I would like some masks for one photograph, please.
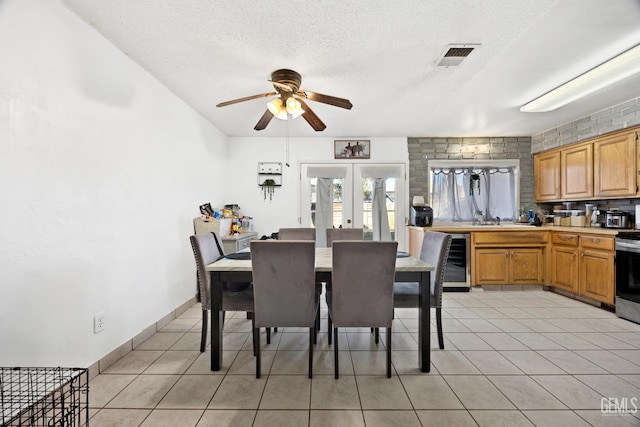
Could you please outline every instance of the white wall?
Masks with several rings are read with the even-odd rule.
[[[237,203],[242,209],[243,214],[254,217],[254,230],[261,235],[268,235],[282,227],[298,227],[299,164],[303,162],[333,162],[344,163],[346,160],[334,160],[333,148],[335,139],[357,139],[322,137],[300,138],[290,137],[289,148],[289,167],[285,167],[286,157],[286,138],[272,138],[260,137],[242,138],[238,137],[228,139],[228,175],[220,182],[229,182],[232,189],[228,194],[229,199],[228,203]],[[371,138],[366,136],[358,139],[371,139],[371,160],[357,160],[358,163],[375,163],[398,162],[408,164],[407,137]],[[264,200],[261,189],[258,185],[257,170],[259,162],[283,162],[283,186],[275,189],[272,201]],[[280,124],[275,119],[270,126]],[[408,195],[408,184],[404,193]]]
[[[213,185],[225,168],[226,137],[102,37],[55,0],[1,0],[0,9],[0,199],[0,366],[88,366],[195,295],[195,269],[188,237],[199,204],[209,201],[216,206],[225,202],[223,185]],[[101,334],[93,334],[92,323],[95,312],[106,311],[106,328]]]

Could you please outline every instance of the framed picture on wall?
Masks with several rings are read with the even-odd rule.
[[[370,140],[334,140],[334,159],[370,159]]]

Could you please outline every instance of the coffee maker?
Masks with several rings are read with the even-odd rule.
[[[433,222],[433,211],[431,207],[423,205],[415,205],[411,207],[411,223],[416,226],[423,227],[428,227],[432,226]]]

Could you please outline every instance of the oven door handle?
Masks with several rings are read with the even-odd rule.
[[[636,242],[632,243],[629,243],[621,241],[616,241],[615,244],[615,249],[620,251],[627,252],[640,253],[640,247]]]

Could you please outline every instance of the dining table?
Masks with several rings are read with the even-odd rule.
[[[224,257],[206,266],[206,270],[210,272],[211,282],[210,296],[211,300],[211,371],[219,371],[222,365],[223,351],[223,326],[224,322],[222,307],[222,284],[228,282],[252,282],[252,267],[250,256],[234,257],[230,256],[230,258]],[[403,252],[398,252],[395,269],[395,282],[419,282],[418,329],[418,367],[423,372],[430,372],[430,275],[435,267]],[[321,247],[315,249],[315,268],[316,282],[331,283],[332,261],[332,249]]]

